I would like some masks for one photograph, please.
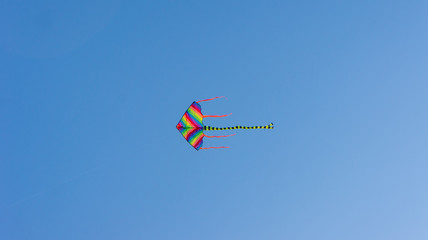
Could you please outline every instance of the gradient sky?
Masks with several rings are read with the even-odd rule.
[[[124,1],[114,0],[44,1],[4,0],[0,5],[0,240],[142,239],[189,240],[275,239],[420,240],[428,238],[428,1]],[[275,130],[227,131],[238,135],[224,139],[206,139],[204,147],[229,145],[230,149],[195,151],[174,127],[192,101],[227,95],[227,99],[201,103],[204,114],[234,114],[226,118],[205,120],[211,126],[262,125],[274,122]]]

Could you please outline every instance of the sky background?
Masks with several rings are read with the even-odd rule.
[[[33,239],[51,240],[98,239],[183,239],[187,240],[242,239],[315,239],[319,240],[428,239],[428,1],[108,1],[104,0],[46,1],[2,0],[0,8],[0,239],[9,240]],[[207,119],[205,123],[212,126],[259,125],[275,123],[275,130],[241,130],[220,132],[238,134],[227,139],[205,139],[204,147],[230,145],[230,149],[195,151],[174,127],[192,101],[227,95],[227,99],[201,103],[204,114],[234,114],[227,118]]]

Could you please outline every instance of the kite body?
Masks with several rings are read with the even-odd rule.
[[[176,127],[181,133],[188,142],[197,150],[201,148],[203,140],[204,135],[203,134],[203,116],[201,112],[201,107],[199,103],[193,102],[189,108],[188,108],[179,122]]]
[[[203,119],[206,117],[224,117],[229,115],[203,115],[201,111],[201,105],[198,103],[204,101],[209,101],[220,97],[198,101],[193,102],[190,106],[186,111],[176,127],[178,130],[184,137],[196,150],[205,149],[210,149],[208,148],[202,148],[203,142],[203,138],[206,137],[210,138],[213,137],[227,137],[233,135],[219,136],[208,136],[204,134],[204,131],[211,130],[221,130],[244,129],[258,129],[262,128],[267,129],[273,129],[273,123],[265,126],[256,126],[250,127],[240,126],[219,128],[215,127],[205,126],[203,124]],[[226,147],[210,147],[213,148],[228,148]]]

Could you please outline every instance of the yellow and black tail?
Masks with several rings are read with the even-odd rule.
[[[271,124],[264,126],[254,126],[250,127],[244,126],[226,127],[221,128],[206,126],[204,126],[203,130],[225,130],[242,129],[273,129],[274,127],[272,122]]]

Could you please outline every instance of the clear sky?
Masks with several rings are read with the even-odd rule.
[[[31,1],[3,0],[0,7],[0,240],[147,239],[159,240],[271,239],[316,240],[428,239],[428,1],[122,1],[90,0],[68,1]],[[275,130],[241,130],[221,132],[238,134],[227,139],[205,139],[204,147],[229,145],[230,149],[195,151],[174,127],[192,101],[227,95],[225,99],[202,103],[203,114],[234,114],[226,118],[205,120],[210,126],[262,125],[274,122]]]

